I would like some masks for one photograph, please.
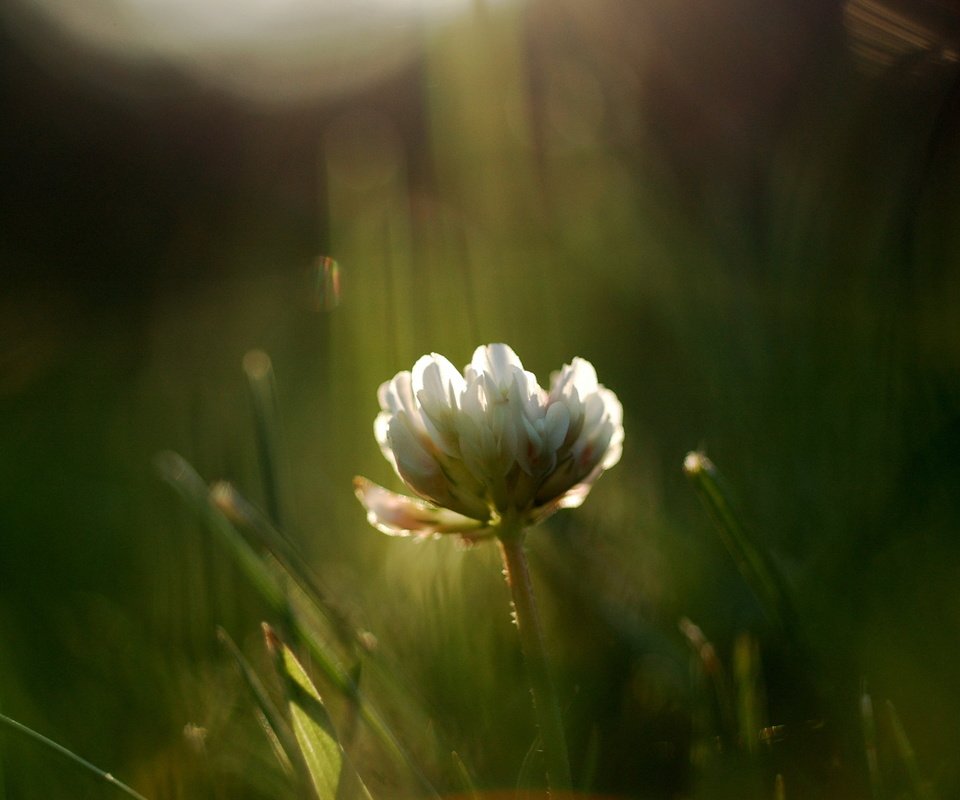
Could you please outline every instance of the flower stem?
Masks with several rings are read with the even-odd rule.
[[[499,538],[507,582],[511,589],[516,621],[533,697],[533,701],[545,757],[548,787],[553,790],[566,789],[572,785],[565,738],[556,691],[549,672],[541,627],[525,553],[523,547],[524,533],[521,528],[503,527],[499,533]]]

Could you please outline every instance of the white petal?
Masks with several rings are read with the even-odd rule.
[[[557,451],[565,440],[570,424],[570,413],[566,404],[560,402],[553,403],[547,408],[544,420],[544,431],[547,447],[553,451]]]
[[[453,419],[459,408],[460,397],[466,388],[465,380],[446,358],[437,354],[420,358],[415,365],[412,374],[412,390],[418,402],[424,429],[439,449],[449,456],[455,457],[459,455],[456,446],[456,433]]]
[[[485,373],[491,376],[497,385],[501,387],[507,386],[511,380],[513,369],[523,370],[522,363],[514,351],[507,344],[490,344],[476,348],[470,366],[479,374]]]
[[[396,460],[394,456],[392,448],[388,440],[389,425],[394,416],[389,412],[385,411],[379,414],[375,419],[374,424],[374,430],[375,438],[380,448],[383,455],[395,470],[397,469]]]
[[[596,372],[592,364],[587,360],[577,357],[572,360],[571,364],[566,365],[558,372],[551,375],[551,397],[570,396],[575,392],[581,399],[596,391],[598,387]]]
[[[615,394],[604,387],[600,387],[599,394],[603,399],[607,415],[614,428],[606,453],[601,462],[601,466],[605,471],[616,465],[620,460],[624,438],[624,431],[622,422],[623,416],[622,406]]]
[[[593,431],[599,427],[605,420],[607,415],[607,409],[602,396],[595,392],[585,397],[583,404],[584,413],[583,432],[580,436],[591,436]]]
[[[483,418],[461,415],[458,419],[459,446],[464,464],[471,474],[482,484],[486,484],[500,472],[500,461],[498,447],[493,435]]]
[[[523,429],[516,453],[516,460],[525,473],[532,475],[538,473],[542,474],[540,458],[543,452],[543,437],[537,430],[535,424],[529,421],[526,417],[521,415],[521,422]]]
[[[605,470],[618,463],[622,450],[623,435],[622,416],[622,407],[614,393],[601,386],[598,391],[587,398],[583,427],[576,441],[570,448],[584,475],[596,464],[600,464]]]
[[[474,537],[485,527],[484,523],[461,515],[449,510],[438,508],[421,500],[392,492],[362,477],[355,477],[354,482],[356,496],[367,510],[367,521],[379,530],[389,535],[408,536],[426,536],[448,533],[465,533]]]
[[[590,491],[594,481],[585,481],[573,486],[563,494],[535,510],[531,521],[532,525],[541,522],[560,510],[579,507],[583,503]]]
[[[573,359],[571,363],[572,377],[573,384],[582,398],[596,391],[598,387],[597,375],[595,369],[591,363],[584,359],[578,357]]]
[[[546,407],[548,394],[539,386],[535,375],[528,371],[514,370],[514,382],[518,389],[523,405],[523,410],[527,417],[532,420],[543,416]]]
[[[448,407],[456,407],[457,400],[465,387],[464,378],[448,359],[441,355],[434,353],[430,355],[421,357],[415,364],[412,371],[412,389],[413,395],[418,397],[424,391],[431,403]]]
[[[610,420],[605,420],[590,432],[589,436],[583,435],[573,447],[572,452],[576,466],[575,474],[578,480],[582,479],[603,462],[607,454],[614,435],[615,429]]]
[[[378,399],[382,410],[394,413],[404,410],[410,413],[416,408],[411,382],[411,374],[408,370],[399,373],[390,381],[383,383],[378,390]]]
[[[402,411],[389,419],[386,432],[386,442],[392,454],[392,461],[399,476],[418,493],[428,495],[433,491],[441,471],[436,460],[412,429],[407,415]]]

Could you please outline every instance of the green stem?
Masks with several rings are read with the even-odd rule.
[[[517,526],[503,525],[498,533],[507,582],[511,590],[516,621],[533,697],[535,711],[545,756],[548,786],[553,790],[566,789],[572,785],[565,738],[556,690],[549,672],[541,627],[525,553],[523,548],[524,532]]]
[[[92,773],[102,780],[110,784],[120,791],[137,800],[146,800],[146,798],[108,773],[100,769],[61,745],[11,718],[0,713],[0,722],[21,735],[31,739],[63,756],[82,768]]]

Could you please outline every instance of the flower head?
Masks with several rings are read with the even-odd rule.
[[[367,510],[369,523],[391,535],[426,535],[456,532],[470,539],[493,535],[506,517],[519,526],[537,523],[561,508],[579,507],[599,476],[619,461],[623,443],[622,408],[614,393],[599,384],[592,364],[578,357],[552,376],[549,392],[540,387],[534,374],[525,371],[517,355],[504,343],[478,347],[462,374],[444,357],[435,353],[419,359],[411,371],[402,371],[378,389],[381,410],[374,423],[375,436],[385,457],[417,498],[396,494],[360,477],[355,479],[356,494]]]

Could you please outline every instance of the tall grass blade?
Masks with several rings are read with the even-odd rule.
[[[888,700],[886,705],[896,748],[910,783],[910,793],[917,800],[937,800],[937,796],[928,782],[923,779],[912,744],[893,704]]]
[[[756,595],[768,617],[786,633],[791,634],[796,633],[796,620],[795,607],[787,584],[769,553],[748,531],[741,521],[731,501],[731,496],[714,464],[704,453],[694,451],[687,454],[684,463],[684,471],[713,518],[722,541],[733,559],[741,574]]]
[[[760,732],[764,725],[764,717],[765,693],[762,680],[759,650],[756,640],[748,634],[742,634],[735,640],[733,657],[734,667],[734,676],[737,693],[737,715],[739,739],[741,744],[747,752],[752,754],[756,752],[760,741]]]
[[[402,697],[408,709],[426,717],[419,703],[409,690],[398,682],[395,674],[377,658],[375,639],[367,632],[356,628],[341,611],[294,544],[281,534],[260,511],[227,482],[217,482],[211,489],[211,497],[214,503],[225,515],[271,554],[298,586],[352,657],[365,656],[364,661],[358,660],[352,669],[343,673],[343,682],[339,677],[331,678],[355,702],[359,697],[352,687],[358,687],[361,663],[387,685],[396,697]],[[370,714],[370,708],[359,706],[356,711],[363,718]],[[368,724],[385,728],[381,722],[367,718]],[[303,630],[303,636],[313,638],[313,633]],[[303,627],[297,623],[295,630]]]
[[[290,650],[265,623],[264,632],[268,647],[273,655],[278,673],[282,681],[286,695],[294,734],[310,776],[311,783],[319,800],[336,800],[343,763],[343,754],[331,721],[318,692],[304,669]]]
[[[217,633],[218,639],[234,659],[241,675],[252,695],[262,719],[262,725],[269,742],[286,774],[293,775],[294,770],[293,765],[297,751],[297,744],[293,733],[279,709],[270,697],[261,680],[233,640],[224,629],[218,628]]]
[[[0,800],[6,800],[7,795],[6,790],[6,782],[4,772],[4,761],[1,752],[0,755]]]
[[[217,482],[210,488],[210,496],[214,504],[234,523],[250,534],[260,546],[269,552],[293,579],[331,626],[341,643],[351,648],[365,646],[364,637],[354,628],[332,600],[314,572],[293,543],[262,513],[241,495],[233,485],[226,482]]]
[[[778,773],[775,778],[774,791],[774,800],[786,800],[787,797],[786,792],[784,779],[782,774]]]
[[[438,793],[411,755],[397,737],[388,723],[375,706],[369,702],[348,672],[344,670],[330,654],[329,648],[295,618],[293,622],[294,631],[314,661],[334,687],[353,703],[366,726],[378,739],[394,762],[408,771],[431,797],[440,797]]]
[[[212,503],[207,485],[187,461],[177,454],[168,451],[158,455],[154,462],[161,477],[197,512],[210,531],[214,533],[232,556],[249,581],[272,609],[287,616],[288,612],[287,598],[278,578],[217,508]]]
[[[255,349],[244,354],[242,366],[248,382],[256,433],[257,448],[268,515],[280,530],[287,529],[288,517],[282,493],[280,445],[281,433],[279,405],[272,363],[268,355],[263,350]]]
[[[864,689],[861,694],[860,703],[860,712],[866,762],[872,798],[878,800],[882,797],[882,783],[879,765],[877,742],[876,720],[871,695]]]
[[[517,799],[524,800],[530,797],[534,787],[542,782],[544,757],[542,740],[539,734],[537,734],[525,754],[519,770],[517,781]]]
[[[315,633],[291,604],[285,588],[276,574],[236,529],[214,502],[206,485],[188,462],[176,453],[164,452],[156,457],[156,467],[163,478],[198,512],[205,523],[225,545],[251,583],[272,610],[282,618],[309,653],[315,664],[337,692],[356,705],[359,715],[367,727],[381,743],[392,760],[410,773],[430,796],[437,797],[438,793],[380,713],[365,697],[332,648]]]
[[[735,711],[734,693],[723,665],[712,643],[706,637],[700,627],[687,617],[680,619],[679,628],[687,641],[694,656],[696,673],[709,682],[717,709],[719,734],[725,739],[732,741],[736,739],[738,732],[737,715]]]
[[[463,788],[471,800],[481,800],[481,796],[469,769],[457,751],[453,750],[451,756],[455,770],[461,782]]]
[[[59,744],[36,731],[5,715],[0,713],[0,722],[18,735],[31,740],[57,753],[116,789],[124,794],[137,800],[146,800],[148,799],[117,779],[109,773],[101,769]]]

